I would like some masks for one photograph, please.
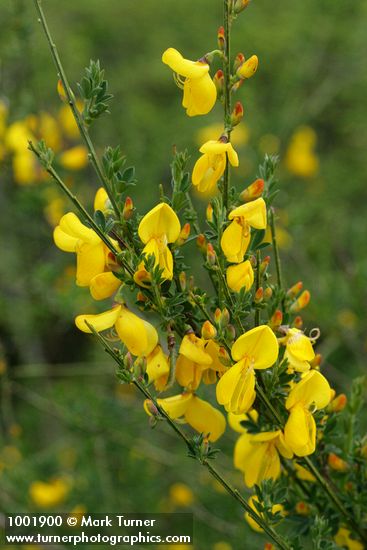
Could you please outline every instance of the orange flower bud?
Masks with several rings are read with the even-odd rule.
[[[204,235],[203,234],[199,234],[196,240],[196,243],[199,249],[203,254],[206,253],[207,247],[206,239]]]
[[[215,74],[213,78],[213,81],[216,87],[218,95],[220,96],[223,92],[224,86],[224,75],[223,71],[219,69]]]
[[[292,312],[297,312],[306,307],[309,303],[311,298],[311,293],[307,290],[306,290],[302,292],[302,293],[295,302],[290,308],[291,313]]]
[[[179,280],[180,286],[182,291],[185,291],[187,286],[187,279],[186,274],[183,270],[179,275]]]
[[[223,51],[225,47],[225,31],[223,26],[221,26],[220,28],[219,26],[217,33],[217,37],[218,45],[219,49]]]
[[[244,113],[244,111],[242,103],[238,101],[239,102],[236,102],[235,106],[231,114],[231,122],[233,127],[239,124],[241,121],[243,117]]]
[[[260,265],[260,275],[263,276],[267,269],[270,262],[270,256],[266,256],[262,261]]]
[[[263,179],[258,178],[252,183],[243,191],[242,191],[240,195],[240,199],[244,202],[248,202],[258,198],[261,196],[264,190],[265,183]]]
[[[309,515],[310,511],[310,508],[306,502],[300,501],[299,503],[298,501],[295,507],[296,512],[300,515]]]
[[[123,217],[125,220],[129,220],[132,217],[134,208],[133,202],[131,198],[130,197],[126,197],[123,209]]]
[[[178,239],[177,239],[176,243],[178,246],[182,246],[186,241],[188,238],[189,237],[191,228],[189,223],[185,223],[180,232]]]
[[[215,338],[217,334],[217,331],[213,324],[208,320],[207,320],[203,323],[202,327],[201,332],[203,338],[207,340]]]
[[[216,261],[216,253],[212,244],[208,242],[206,252],[207,261],[209,265],[215,265]]]
[[[328,463],[329,467],[336,471],[342,472],[346,472],[349,468],[349,467],[348,463],[333,453],[328,454]]]
[[[296,316],[293,322],[293,327],[300,329],[303,327],[303,320],[301,316]]]
[[[63,103],[68,103],[68,101],[65,89],[61,80],[62,79],[59,79],[57,85],[57,91],[60,98]]]
[[[273,544],[269,542],[267,542],[266,544],[265,542],[264,549],[265,550],[274,550],[275,548]]]
[[[221,320],[221,310],[218,308],[217,307],[214,313],[214,317],[215,323],[219,325]]]
[[[259,287],[256,291],[255,293],[254,300],[256,304],[263,302],[264,292],[262,287]]]
[[[289,297],[293,298],[297,296],[302,289],[303,287],[303,283],[304,282],[300,281],[298,282],[288,289],[287,294]]]
[[[269,287],[267,287],[264,292],[264,300],[269,300],[272,296],[273,292],[271,288]]]
[[[239,67],[236,72],[238,77],[243,80],[243,79],[247,79],[252,77],[255,73],[257,71],[258,65],[258,57],[255,55],[253,55]]]
[[[278,329],[281,324],[283,319],[283,315],[281,309],[280,311],[279,309],[275,311],[270,320],[268,324],[272,330],[274,330]]]
[[[250,2],[250,0],[235,0],[234,9],[235,13],[237,14],[241,12],[247,8]]]
[[[218,351],[218,356],[221,363],[226,366],[230,366],[231,364],[231,359],[228,353],[224,347],[220,347]]]
[[[238,53],[234,61],[233,67],[233,71],[236,72],[239,67],[245,62],[245,57],[242,53]]]
[[[206,210],[206,218],[208,222],[212,222],[213,220],[213,208],[211,204],[212,203],[209,203]]]
[[[144,303],[148,301],[148,299],[145,295],[145,294],[140,291],[138,291],[136,296],[136,300],[139,302],[144,302]]]
[[[344,393],[340,393],[342,394],[337,395],[330,403],[328,407],[328,411],[333,412],[340,412],[344,409],[347,404],[347,397]]]

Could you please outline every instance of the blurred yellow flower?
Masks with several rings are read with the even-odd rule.
[[[56,478],[46,482],[40,481],[36,481],[31,484],[29,488],[29,496],[35,505],[40,508],[48,508],[57,506],[63,503],[66,499],[70,491],[70,483],[63,478]]]
[[[364,545],[357,540],[351,538],[351,533],[348,529],[344,527],[340,527],[338,531],[334,537],[336,544],[341,547],[346,548],[349,550],[364,550]]]
[[[58,115],[58,119],[65,134],[67,138],[74,140],[79,137],[79,132],[78,127],[75,121],[73,114],[69,105],[64,105],[60,107]],[[80,113],[83,109],[83,103],[79,100],[77,100],[76,105]]]
[[[307,126],[300,126],[294,133],[289,143],[285,158],[285,164],[290,173],[303,178],[311,178],[315,176],[319,169],[319,160],[314,150],[316,145],[317,137],[315,131],[311,128]]]
[[[204,115],[208,113],[213,107],[216,101],[217,95],[217,91],[214,83],[209,74],[209,66],[205,59],[194,62],[186,59],[174,48],[169,48],[162,54],[162,61],[170,67],[177,75],[175,79],[177,85],[183,89],[183,106],[186,110],[188,116]]]
[[[312,473],[304,467],[297,463],[294,463],[294,465],[296,472],[297,477],[303,481],[316,482],[316,479]]]
[[[80,170],[86,167],[88,163],[88,159],[87,150],[83,145],[78,145],[67,150],[60,154],[58,159],[60,164],[66,169],[74,171]]]
[[[190,487],[183,483],[174,483],[169,489],[169,497],[173,504],[180,507],[190,507],[193,503],[195,499],[194,495]]]
[[[224,541],[218,541],[213,545],[212,550],[233,550],[233,547],[228,543]]]

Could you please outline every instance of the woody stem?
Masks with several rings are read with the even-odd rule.
[[[231,113],[231,91],[230,56],[231,25],[232,21],[232,0],[224,0],[223,4],[224,6],[224,50],[223,63],[224,85],[224,127],[228,137],[228,141],[230,141],[231,133],[230,117]],[[222,190],[223,204],[224,208],[228,211],[228,196],[230,181],[230,166],[229,168],[228,157],[223,177],[223,192]]]

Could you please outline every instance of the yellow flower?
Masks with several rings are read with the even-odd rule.
[[[357,540],[351,538],[351,532],[344,527],[340,527],[334,538],[335,541],[338,546],[346,548],[349,550],[364,550],[364,545]]]
[[[208,403],[192,393],[185,393],[162,399],[157,399],[158,403],[172,419],[184,418],[187,423],[198,432],[206,435],[210,441],[214,442],[224,433],[226,424],[223,414]],[[149,404],[146,400],[144,406],[145,410],[150,416]]]
[[[176,379],[179,384],[189,390],[195,390],[200,384],[203,372],[210,367],[213,361],[210,355],[205,350],[205,341],[203,338],[199,338],[192,333],[184,336],[180,345],[179,354],[176,364]]]
[[[59,160],[60,164],[66,169],[76,171],[83,169],[88,163],[87,151],[85,147],[81,145],[72,148],[64,152],[60,155]]]
[[[74,118],[73,113],[69,105],[62,105],[59,110],[58,117],[59,122],[66,136],[71,139],[75,139],[79,138],[79,130],[76,122]],[[77,100],[77,107],[80,113],[83,109],[83,104],[81,100]]]
[[[235,292],[240,292],[241,289],[244,288],[249,291],[254,281],[254,274],[252,266],[250,260],[245,261],[236,265],[229,266],[226,273],[227,283],[230,289]]]
[[[239,438],[236,443],[234,451],[234,463],[235,467],[244,473],[244,479],[246,486],[251,487],[255,484],[259,484],[266,479],[276,479],[280,476],[281,470],[281,466],[279,454],[286,458],[292,458],[293,454],[291,450],[285,441],[283,433],[279,430],[272,432],[262,432],[254,434],[249,433],[243,428],[244,432]]]
[[[311,339],[306,336],[301,330],[294,328],[289,328],[285,337],[279,340],[282,343],[286,346],[286,350],[284,356],[288,361],[290,367],[299,372],[307,372],[310,368],[310,363],[315,357],[315,353],[312,346]]]
[[[29,492],[30,497],[35,505],[41,508],[48,508],[58,506],[64,502],[70,490],[70,484],[65,479],[57,478],[47,482],[39,481],[35,481],[30,485]]]
[[[62,250],[68,252],[75,252],[77,255],[77,263],[76,284],[79,286],[89,286],[94,277],[104,273],[106,264],[106,257],[108,250],[98,235],[92,229],[85,226],[74,213],[69,212],[63,216],[54,231],[53,236],[55,244]],[[121,283],[116,278],[118,285]],[[97,296],[98,291],[94,292]]]
[[[109,200],[108,195],[104,187],[100,187],[97,191],[95,195],[94,202],[94,209],[95,211],[99,210],[103,212],[104,212],[110,208],[110,204]]]
[[[248,512],[245,512],[244,516],[246,520],[250,526],[253,530],[259,533],[263,533],[263,530],[249,514]],[[256,507],[255,502],[259,502],[258,496],[254,495],[249,498],[248,503],[251,508],[262,518],[262,514],[259,513]],[[271,512],[274,514],[278,512],[284,513],[284,507],[280,504],[274,504],[272,507]]]
[[[297,463],[294,464],[295,468],[297,477],[303,481],[316,482],[316,479],[312,473],[304,467]]]
[[[155,388],[159,391],[163,391],[167,383],[169,372],[170,371],[169,360],[167,356],[163,351],[160,345],[157,345],[153,350],[147,357],[147,362],[146,371],[148,375],[149,382],[154,382]]]
[[[162,54],[162,61],[170,67],[176,74],[176,82],[178,86],[183,88],[183,106],[186,110],[188,116],[204,115],[208,113],[213,107],[216,101],[217,95],[216,87],[209,74],[209,64],[204,60],[200,60],[195,62],[183,58],[181,54],[174,48],[169,48]]]
[[[277,340],[271,329],[265,325],[261,325],[249,331],[238,338],[234,343],[232,347],[232,357],[237,363],[224,373],[217,385],[216,390],[217,402],[224,405],[227,411],[238,414],[249,411],[256,397],[255,386],[255,376],[254,369],[266,369],[272,366],[277,359],[279,349]]]
[[[138,233],[141,240],[145,245],[143,252],[148,257],[152,255],[156,258],[154,267],[158,266],[163,269],[162,276],[164,280],[172,280],[173,276],[173,256],[167,244],[175,242],[178,238],[181,230],[180,222],[176,214],[168,204],[164,203],[160,203],[145,215],[139,224]],[[145,269],[142,261],[134,277],[136,283],[142,286],[147,286],[150,280],[150,276]]]
[[[286,408],[289,410],[290,414],[284,429],[285,441],[296,455],[301,456],[307,456],[314,452],[316,444],[316,426],[315,421],[310,410],[311,405],[315,409],[320,409],[326,407],[330,401],[331,395],[331,390],[328,382],[324,376],[319,372],[315,370],[311,370],[304,375],[300,382],[294,385],[289,394],[286,401]]]
[[[148,356],[154,349],[158,342],[158,335],[156,329],[149,323],[139,317],[122,305],[118,305],[109,310],[100,314],[80,315],[76,317],[75,322],[78,329],[86,333],[92,333],[91,329],[87,326],[86,321],[98,332],[108,329],[114,326],[119,337],[131,354],[138,356]]]
[[[231,143],[227,141],[227,138],[222,138],[219,140],[210,140],[203,144],[199,150],[203,154],[196,162],[192,174],[192,183],[197,187],[199,192],[206,193],[212,192],[217,182],[222,176],[225,170],[227,158],[231,165],[237,167],[239,164],[238,156]]]
[[[42,179],[39,165],[37,164],[37,160],[32,152],[25,149],[25,150],[15,152],[12,160],[13,174],[15,182],[21,185],[29,185],[35,183],[39,180]]]
[[[293,174],[300,177],[311,178],[317,174],[319,167],[319,160],[314,150],[316,145],[317,137],[315,131],[311,128],[307,126],[302,126],[297,129],[293,135],[289,144],[286,154],[285,161],[287,169]]]
[[[182,507],[188,507],[192,505],[195,499],[192,490],[186,484],[182,483],[176,483],[170,486],[169,492],[169,496],[171,501],[176,505]]]
[[[265,229],[267,221],[265,201],[261,198],[242,205],[233,210],[228,216],[229,220],[233,220],[230,224],[224,231],[221,240],[221,247],[226,257],[229,262],[238,263],[242,262],[250,241],[250,227],[257,229]]]

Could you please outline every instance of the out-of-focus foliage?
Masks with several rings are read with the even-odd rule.
[[[293,284],[301,277],[313,295],[306,322],[309,329],[316,318],[323,333],[317,350],[323,354],[328,376],[341,391],[348,388],[352,373],[361,371],[367,344],[366,300],[367,257],[365,216],[367,167],[364,154],[367,146],[366,113],[367,76],[365,70],[367,6],[362,0],[351,5],[343,0],[297,2],[291,1],[254,0],[237,24],[234,48],[249,57],[255,50],[261,61],[256,79],[242,89],[246,129],[237,139],[242,161],[235,182],[243,189],[255,178],[257,165],[265,152],[281,154],[278,234],[288,284]],[[36,509],[28,491],[33,481],[57,478],[65,484],[63,507],[68,510],[79,505],[97,513],[122,505],[130,512],[144,504],[146,511],[173,508],[169,486],[179,480],[195,488],[193,510],[203,523],[203,539],[212,545],[224,538],[229,529],[244,545],[243,531],[238,532],[239,511],[230,503],[220,514],[228,523],[221,524],[216,516],[216,491],[207,488],[212,483],[203,478],[203,490],[196,488],[188,464],[181,478],[182,462],[174,442],[168,441],[173,453],[162,452],[169,445],[150,444],[150,432],[142,428],[142,412],[133,396],[114,397],[113,370],[104,364],[97,367],[111,375],[111,383],[102,383],[80,364],[89,352],[88,341],[73,329],[72,320],[86,294],[74,287],[69,259],[52,248],[50,214],[62,198],[45,180],[33,186],[19,186],[14,180],[12,157],[6,150],[0,112],[0,242],[2,257],[0,265],[0,344],[10,375],[4,374],[2,386],[3,429],[1,497],[9,510]],[[168,184],[170,152],[174,144],[196,157],[198,145],[213,136],[203,138],[203,124],[217,123],[219,106],[205,121],[177,116],[177,91],[161,61],[161,53],[170,44],[191,58],[212,48],[217,27],[221,22],[221,1],[132,0],[66,0],[61,4],[47,0],[43,3],[71,82],[79,81],[90,58],[99,59],[106,70],[114,100],[111,105],[112,116],[105,115],[92,131],[98,145],[119,145],[137,169],[138,185],[132,195],[139,197],[141,212],[157,201],[159,183]],[[24,0],[2,0],[0,8],[0,98],[8,113],[4,127],[42,112],[57,118],[61,104],[56,91],[57,77],[31,2]],[[87,168],[73,176],[73,188],[87,198],[97,186],[96,178]],[[76,364],[54,381],[55,363],[71,361]],[[39,371],[37,364],[49,364],[34,381],[16,376]],[[63,141],[63,150],[79,143]],[[68,376],[80,368],[80,377]]]

